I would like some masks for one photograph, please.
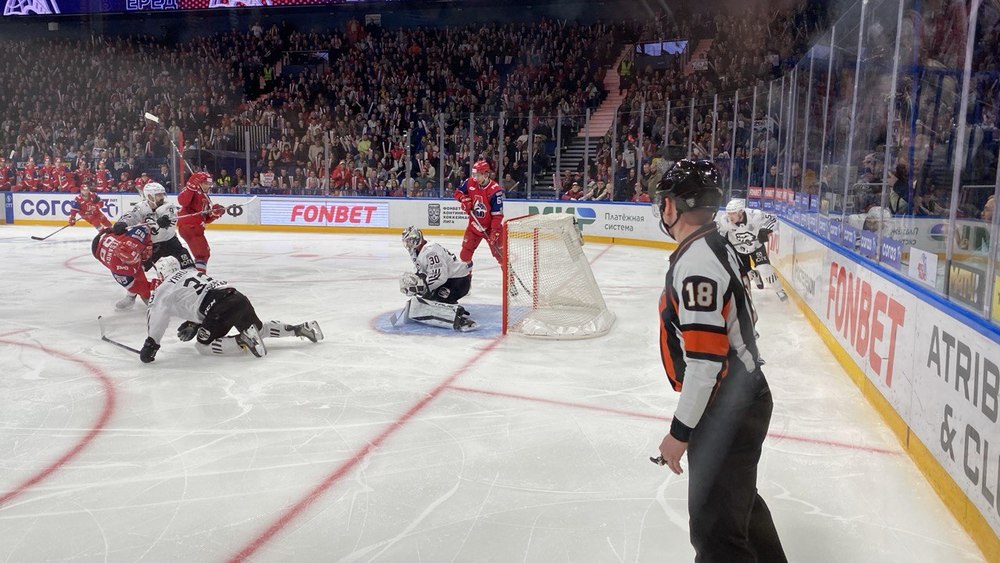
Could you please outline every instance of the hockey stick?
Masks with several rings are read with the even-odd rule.
[[[233,204],[226,206],[226,210],[233,207],[239,207],[241,208],[249,204],[259,198],[256,194],[250,198],[250,199],[243,203]],[[197,212],[193,213],[179,215],[177,217],[178,219],[183,218],[190,217],[202,214],[204,212]]]
[[[56,234],[64,229],[69,227],[71,225],[66,225],[62,227],[53,232],[48,235],[43,237],[33,236],[30,237],[31,239],[40,241],[45,240]]]
[[[502,256],[503,254],[490,239],[486,236],[486,230],[477,218],[470,211],[466,211],[467,214],[476,225],[484,236],[484,238],[491,249],[496,255]],[[517,272],[511,268],[509,270],[520,286],[526,291],[529,296],[533,296],[533,293],[521,279]]]
[[[396,327],[401,319],[405,323],[410,304],[410,301],[408,301],[401,310],[392,314],[390,318],[391,326]]]
[[[109,343],[129,351],[138,355],[142,353],[136,349],[111,339],[105,335],[105,329],[102,320],[102,316],[98,316],[98,322],[101,334],[102,340]]]
[[[169,141],[177,153],[181,161],[185,166],[191,175],[195,172],[188,162],[184,159],[182,151],[178,147],[173,139],[172,135],[161,122],[158,116],[148,112],[145,112],[143,118],[160,126],[167,135]]]

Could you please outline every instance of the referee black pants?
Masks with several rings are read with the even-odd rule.
[[[768,428],[773,405],[769,388],[763,374],[759,369],[752,373],[731,361],[730,372],[721,384],[717,394],[692,433],[688,445],[690,538],[696,553],[696,563],[787,562],[782,546],[766,503],[756,492],[757,467]]]

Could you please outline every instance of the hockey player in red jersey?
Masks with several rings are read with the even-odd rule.
[[[195,172],[188,180],[185,187],[178,196],[177,200],[181,207],[177,227],[179,233],[190,249],[195,259],[195,269],[205,273],[207,269],[207,263],[210,257],[210,248],[205,235],[205,225],[214,221],[222,216],[225,211],[224,206],[217,204],[213,204],[207,194],[213,185],[211,176],[203,172]]]
[[[109,170],[106,169],[106,164],[104,160],[99,161],[97,170],[93,173],[96,191],[101,192],[112,190],[114,186],[113,179]]]
[[[152,241],[148,227],[141,225],[126,227],[124,223],[119,223],[112,229],[102,229],[92,242],[92,255],[111,271],[115,280],[131,294],[148,301],[152,287],[145,274],[142,263],[152,255]]]
[[[472,175],[456,190],[453,197],[461,203],[462,209],[471,217],[464,235],[460,257],[462,261],[471,264],[474,253],[482,240],[486,238],[491,251],[496,260],[502,264],[502,229],[504,192],[500,185],[489,177],[490,165],[484,159],[473,164]]]
[[[70,226],[75,225],[77,221],[77,214],[81,218],[89,223],[99,230],[103,228],[109,228],[113,226],[101,209],[104,204],[102,200],[93,192],[87,184],[81,186],[80,192],[71,204],[71,210],[68,221]]]

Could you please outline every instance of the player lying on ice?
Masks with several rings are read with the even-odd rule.
[[[428,243],[419,229],[412,226],[404,230],[402,240],[416,268],[416,273],[404,272],[400,279],[400,292],[410,297],[403,311],[404,318],[431,325],[462,331],[472,331],[477,325],[466,310],[456,302],[469,293],[472,275],[468,264],[437,243]]]
[[[171,317],[175,316],[186,320],[178,328],[177,335],[182,342],[197,338],[196,349],[204,355],[241,355],[248,351],[258,358],[267,354],[263,339],[267,337],[300,336],[315,343],[323,339],[323,334],[317,322],[313,321],[292,325],[277,321],[261,322],[247,297],[223,281],[211,277],[193,268],[182,269],[174,256],[165,256],[156,262],[155,267],[162,280],[150,298],[147,314],[147,337],[140,353],[141,362],[148,363],[154,360]],[[234,336],[226,336],[233,326],[240,332]]]

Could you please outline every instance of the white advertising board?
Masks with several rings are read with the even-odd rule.
[[[76,194],[13,193],[12,197],[13,201],[13,219],[15,223],[19,221],[36,221],[40,220],[64,222],[68,220]],[[213,202],[226,206],[226,214],[214,222],[221,224],[259,224],[259,217],[260,200],[245,195],[212,195]],[[98,195],[104,203],[103,211],[112,222],[141,200],[140,195],[131,193],[108,193]],[[175,201],[176,196],[168,194],[167,201]]]
[[[384,200],[344,200],[336,198],[307,198],[274,197],[262,199],[260,207],[260,224],[265,225],[329,227],[389,227],[389,202]]]
[[[976,329],[935,301],[935,297],[903,284],[782,221],[778,268],[858,367],[887,400],[976,507],[996,533],[1000,533],[1000,443],[1000,347],[992,336]]]

